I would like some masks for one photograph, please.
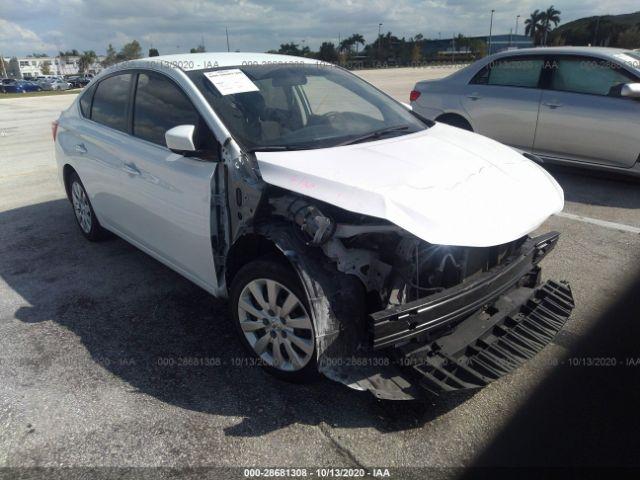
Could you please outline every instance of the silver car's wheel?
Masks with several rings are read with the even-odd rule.
[[[81,184],[77,181],[73,181],[71,188],[73,206],[76,217],[81,228],[85,234],[89,234],[91,232],[92,224],[92,214],[89,201],[85,191]]]
[[[272,279],[264,278],[256,278],[246,284],[240,294],[237,305],[240,327],[248,343],[257,355],[270,367],[285,372],[295,372],[305,367],[313,357],[315,341],[312,321],[302,301],[286,286]]]

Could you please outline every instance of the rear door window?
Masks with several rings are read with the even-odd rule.
[[[101,81],[97,86],[93,99],[91,110],[91,119],[94,121],[104,125],[124,132],[128,132],[128,120],[127,115],[130,87],[133,75],[129,73],[111,76]]]
[[[542,57],[510,57],[502,59],[497,59],[486,66],[472,79],[471,83],[474,84],[528,88],[538,88],[541,74],[543,70],[544,60]]]

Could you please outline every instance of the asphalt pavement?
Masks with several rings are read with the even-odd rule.
[[[539,231],[558,230],[562,235],[558,247],[543,263],[544,277],[570,281],[577,307],[558,338],[525,366],[476,393],[434,398],[426,402],[388,403],[324,379],[310,385],[291,385],[272,378],[257,368],[235,366],[244,354],[231,326],[225,302],[215,298],[117,237],[100,243],[87,243],[78,230],[56,173],[50,124],[75,96],[59,96],[0,100],[0,467],[339,467],[388,467],[408,478],[423,478],[425,466],[431,475],[455,476],[472,466],[574,466],[637,465],[640,461],[640,449],[625,436],[638,430],[638,374],[640,367],[639,315],[640,269],[640,183],[572,170],[550,169],[565,190],[567,215],[551,217]],[[447,69],[413,69],[368,70],[359,74],[404,102],[416,80],[447,74]],[[174,470],[135,470],[152,478],[174,478]],[[11,478],[24,470],[0,470],[0,476]]]

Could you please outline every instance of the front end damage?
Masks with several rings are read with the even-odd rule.
[[[273,242],[286,256],[297,271],[309,299],[316,329],[318,368],[325,376],[356,389],[369,391],[379,398],[400,400],[423,397],[425,391],[437,393],[482,387],[510,372],[541,350],[564,325],[573,308],[573,298],[568,284],[551,281],[541,284],[539,262],[555,247],[559,234],[551,233],[534,238],[525,237],[496,247],[454,247],[429,244],[390,223],[345,211],[336,207],[276,189],[270,189],[265,205],[256,219],[255,231]]]

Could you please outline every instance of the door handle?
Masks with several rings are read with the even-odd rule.
[[[87,153],[87,150],[84,144],[82,143],[78,144],[77,143],[74,147],[74,150],[78,153],[83,154]]]
[[[130,175],[140,175],[141,173],[139,169],[132,163],[127,163],[125,162],[122,167],[123,171],[124,171]]]
[[[466,96],[468,97],[468,98],[474,101],[475,101],[481,98],[477,93],[473,93]]]
[[[545,102],[544,105],[550,107],[548,108],[555,109],[561,107],[562,105],[561,103],[549,102]]]

